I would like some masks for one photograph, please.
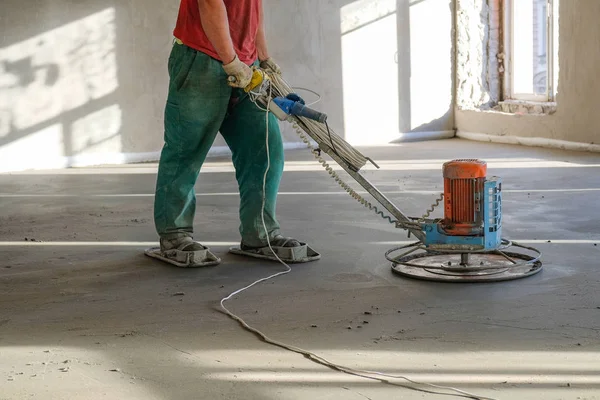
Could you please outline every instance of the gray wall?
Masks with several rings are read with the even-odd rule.
[[[53,167],[101,162],[120,163],[133,153],[144,159],[144,153],[155,152],[160,148],[161,110],[165,95],[165,62],[171,40],[169,34],[176,8],[173,2],[156,2],[152,8],[148,1],[84,0],[76,2],[65,0],[2,0],[0,16],[0,170]]]
[[[600,25],[597,20],[600,13],[600,1],[592,0],[561,0],[559,11],[559,77],[556,114],[548,115],[513,115],[487,111],[474,111],[456,110],[456,124],[459,132],[478,133],[500,136],[513,136],[525,138],[540,138],[592,144],[600,144],[600,115],[595,104],[600,88],[599,70],[600,60]]]
[[[29,0],[3,0],[0,9],[0,171],[151,160],[156,158],[162,144],[162,117],[167,84],[166,63],[172,40],[171,34],[179,1],[133,0]],[[298,0],[286,2],[264,0],[271,52],[278,59],[290,84],[317,90],[322,96],[321,102],[314,106],[329,113],[331,127],[354,144],[374,145],[398,139],[408,132],[451,131],[453,127],[452,32],[452,0],[406,0],[375,0],[341,1]],[[286,143],[299,141],[288,125],[283,124]],[[216,154],[225,143],[219,138],[214,146]],[[309,102],[316,96],[300,91]]]

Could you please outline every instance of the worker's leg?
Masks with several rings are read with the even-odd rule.
[[[226,76],[219,62],[202,53],[182,45],[175,44],[169,59],[169,70],[170,82],[164,117],[164,146],[161,153],[156,188],[154,211],[155,225],[162,242],[165,240],[184,239],[188,241],[193,232],[196,200],[194,187],[201,167],[224,119],[232,89],[227,85]]]
[[[264,213],[264,221],[271,240],[280,234],[280,227],[276,217],[276,201],[284,165],[284,150],[279,126],[276,118],[270,113],[267,121],[267,113],[259,108],[245,96],[240,95],[239,90],[234,90],[234,99],[241,96],[242,100],[237,103],[233,102],[230,111],[221,128],[221,132],[231,150],[240,192],[240,232],[243,244],[252,247],[261,247],[268,246],[261,216],[261,211],[263,200],[263,179],[268,165],[266,136],[268,127],[268,146],[270,157],[270,167],[266,180],[266,195]]]

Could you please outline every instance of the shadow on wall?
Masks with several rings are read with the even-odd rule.
[[[453,2],[448,0],[359,0],[343,6],[340,10],[342,50],[344,129],[346,139],[353,145],[379,145],[401,140],[430,136],[453,136],[453,7]]]
[[[119,84],[117,74],[115,8],[108,7],[74,21],[0,49],[0,164],[15,169],[35,168],[38,163],[45,167],[64,167],[75,161],[67,159],[92,151],[112,153],[121,153],[122,108],[115,99]]]
[[[152,11],[140,0],[120,1],[83,1],[76,4],[66,0],[25,2],[4,0],[3,9],[11,10],[10,17],[0,15],[0,171],[64,167],[143,160],[150,155],[155,155],[162,145],[162,112],[167,80],[166,64],[172,38],[171,32],[177,5],[167,4],[161,12]]]
[[[62,167],[132,161],[143,161],[155,158],[162,145],[162,114],[166,85],[166,63],[178,2],[165,6],[165,12],[147,9],[142,0],[93,2],[85,1],[74,5],[67,0],[26,2],[5,0],[2,7],[13,11],[10,20],[0,15],[0,171]],[[389,143],[415,132],[449,132],[453,129],[452,92],[452,0],[360,0],[352,2],[341,0],[331,10],[338,15],[320,16],[315,20],[315,11],[324,11],[321,4],[298,2],[291,5],[283,18],[280,11],[270,30],[275,54],[282,54],[284,63],[295,62],[298,66],[290,69],[290,80],[300,79],[323,83],[324,96],[332,100],[325,111],[331,115],[333,122],[353,145],[373,145]],[[299,40],[296,27],[290,30],[283,20],[298,25],[313,24]],[[301,54],[309,59],[298,59],[302,45],[307,47]]]

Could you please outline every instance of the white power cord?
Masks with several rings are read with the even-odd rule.
[[[426,393],[449,396],[468,398],[476,400],[496,400],[496,399],[477,395],[451,387],[416,381],[404,376],[386,374],[381,372],[356,369],[334,363],[314,353],[292,345],[286,344],[270,338],[256,328],[250,326],[241,318],[226,308],[225,303],[235,296],[261,283],[283,275],[289,274],[292,270],[290,266],[282,260],[273,249],[270,240],[269,234],[264,217],[264,211],[266,200],[266,183],[268,174],[271,165],[269,143],[269,109],[272,98],[272,91],[270,87],[266,110],[262,108],[257,104],[261,109],[266,111],[266,140],[267,166],[263,178],[261,220],[267,239],[268,245],[272,253],[282,265],[286,267],[285,270],[257,280],[249,285],[239,289],[231,293],[220,301],[220,305],[223,311],[231,318],[238,322],[245,329],[257,335],[265,342],[302,355],[314,362],[338,371],[355,376],[378,381],[388,384]],[[402,380],[418,385],[455,392],[453,393],[446,393],[420,388],[406,384],[391,381],[388,379],[397,379]]]
[[[295,86],[291,88],[295,91],[299,90],[308,92],[317,96],[317,99],[314,101],[307,104],[305,105],[308,107],[310,107],[320,102],[322,98],[322,96],[317,92],[307,88]]]

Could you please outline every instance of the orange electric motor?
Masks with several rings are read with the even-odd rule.
[[[470,236],[483,234],[483,213],[484,189],[487,172],[487,163],[481,160],[461,159],[448,162],[443,165],[444,189],[444,218],[442,226],[446,234],[452,236]]]

